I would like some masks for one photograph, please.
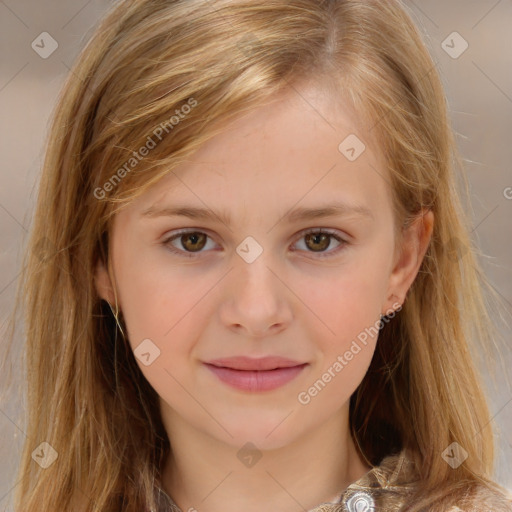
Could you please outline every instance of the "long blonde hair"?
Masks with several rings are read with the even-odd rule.
[[[229,121],[271,100],[277,92],[302,78],[330,84],[333,92],[349,99],[381,146],[391,177],[396,226],[407,226],[423,208],[434,211],[434,231],[426,256],[400,313],[382,328],[370,369],[350,401],[350,428],[363,457],[375,466],[388,454],[408,448],[422,480],[408,510],[454,502],[476,484],[496,488],[492,481],[494,453],[491,417],[473,355],[489,353],[496,335],[487,313],[491,292],[479,267],[456,182],[462,165],[447,115],[447,107],[439,75],[417,28],[399,0],[214,0],[125,0],[114,3],[77,59],[61,93],[50,130],[31,235],[23,263],[19,302],[24,310],[28,421],[16,495],[16,510],[27,512],[74,510],[77,503],[85,503],[85,510],[138,512],[155,508],[153,491],[171,447],[160,417],[157,395],[143,376],[126,341],[117,337],[116,323],[94,288],[94,269],[99,258],[109,263],[109,232],[114,214],[189,157]],[[32,460],[32,452],[43,441],[58,453],[57,461],[44,470]],[[469,454],[465,462],[453,470],[440,455],[454,441]],[[142,158],[134,154],[152,138],[156,145]]]

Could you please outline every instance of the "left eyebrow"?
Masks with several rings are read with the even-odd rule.
[[[358,204],[339,203],[335,203],[316,208],[309,208],[301,207],[293,210],[284,216],[284,220],[290,223],[307,220],[313,220],[326,217],[341,216],[356,216],[374,218],[371,209],[366,206]]]
[[[313,220],[326,217],[341,216],[355,216],[366,217],[375,219],[371,209],[366,206],[358,204],[340,203],[333,203],[314,208],[299,207],[285,214],[282,220],[291,223],[308,220]],[[143,211],[141,216],[151,218],[164,216],[173,217],[186,217],[191,219],[204,220],[211,220],[213,216],[221,220],[224,224],[231,225],[231,215],[224,210],[216,212],[210,209],[178,205],[173,207],[165,207],[158,209],[153,206]]]

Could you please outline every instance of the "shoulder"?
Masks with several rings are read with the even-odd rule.
[[[422,502],[426,499],[421,490],[421,478],[411,455],[406,449],[402,451],[386,457],[360,480],[349,487],[345,494],[346,498],[361,491],[365,491],[371,494],[377,510],[391,510],[395,507],[398,511],[398,506],[418,500]],[[491,480],[486,480],[479,482],[453,483],[447,486],[450,490],[440,490],[439,497],[430,502],[429,512],[440,510],[444,512],[512,512],[512,491],[508,490]],[[454,505],[446,507],[447,501]]]
[[[494,483],[488,485],[480,484],[474,486],[466,493],[466,497],[458,507],[453,507],[453,512],[484,512],[488,511],[497,512],[512,512],[512,492]]]

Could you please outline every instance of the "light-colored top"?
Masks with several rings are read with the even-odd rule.
[[[404,452],[385,457],[378,466],[372,468],[358,480],[339,493],[332,501],[323,503],[316,506],[307,512],[399,512],[415,491],[419,480],[418,474],[413,463]],[[479,490],[472,494],[470,499],[464,504],[459,503],[450,507],[439,509],[429,508],[429,512],[436,510],[444,512],[480,512],[484,511],[501,512],[512,512],[512,494],[505,495],[489,490],[482,486]],[[158,505],[157,512],[183,512],[164,490],[157,486],[155,492]]]

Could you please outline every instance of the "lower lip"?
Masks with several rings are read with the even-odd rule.
[[[232,387],[241,390],[255,392],[272,390],[281,387],[296,377],[304,368],[307,364],[292,367],[273,369],[274,370],[257,371],[237,370],[229,368],[216,366],[206,363],[204,365],[223,382]]]

